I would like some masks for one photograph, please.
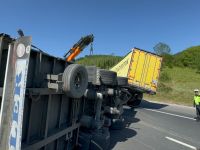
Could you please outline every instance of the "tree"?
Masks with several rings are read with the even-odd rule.
[[[170,54],[171,49],[170,48],[167,44],[160,42],[153,47],[155,53],[159,55]]]
[[[165,67],[166,66],[170,68],[173,68],[174,64],[174,56],[170,54],[163,54],[162,57],[163,57],[162,66]]]

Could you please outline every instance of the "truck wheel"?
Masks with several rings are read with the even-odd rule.
[[[143,98],[143,93],[137,93],[137,95],[130,100],[127,104],[129,105],[127,106],[134,107],[138,107],[140,105]]]
[[[77,64],[71,64],[65,69],[62,77],[63,85],[63,90],[66,94],[68,96],[72,98],[79,98],[83,96],[87,87],[88,83],[88,76],[86,68],[84,66]]]
[[[143,93],[138,93],[136,96],[136,98],[135,105],[138,106],[140,105],[143,98]]]
[[[117,85],[117,73],[112,71],[101,69],[97,69],[97,78],[98,80],[97,81],[105,85]]]
[[[133,105],[134,107],[138,107],[141,103],[142,100],[140,99],[138,99],[134,101]]]
[[[96,79],[97,67],[95,66],[86,66],[86,68],[88,75],[88,82],[95,84],[96,83]]]
[[[119,86],[123,86],[128,85],[128,78],[124,77],[117,77],[117,81]]]

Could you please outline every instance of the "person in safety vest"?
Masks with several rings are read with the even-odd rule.
[[[194,92],[195,93],[194,98],[194,108],[196,105],[196,116],[197,114],[196,120],[199,121],[200,121],[200,97],[199,90],[197,89],[195,89]]]

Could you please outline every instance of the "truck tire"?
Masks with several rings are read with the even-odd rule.
[[[86,66],[86,68],[88,75],[88,82],[92,83],[93,84],[97,83],[96,82],[96,78],[97,74],[96,76],[97,72],[97,67],[95,66]]]
[[[142,100],[138,99],[137,98],[134,102],[133,100],[133,107],[139,107],[141,103]]]
[[[85,92],[88,85],[88,76],[86,68],[84,66],[77,64],[71,64],[65,69],[62,77],[63,85],[63,90],[68,97],[75,98],[79,98],[83,96]]]
[[[138,93],[136,97],[135,105],[138,106],[140,105],[143,98],[143,93]]]
[[[112,119],[111,124],[111,125],[110,129],[113,130],[120,130],[124,128],[125,126],[125,125],[124,121],[125,123],[124,118],[120,117],[122,118],[116,119]]]
[[[117,85],[117,73],[112,71],[101,69],[97,69],[97,81],[105,85]]]
[[[127,106],[134,107],[138,107],[140,105],[143,98],[143,93],[137,93],[137,95],[130,100],[127,104],[129,105]]]
[[[123,86],[128,85],[128,78],[124,77],[117,77],[118,86]]]

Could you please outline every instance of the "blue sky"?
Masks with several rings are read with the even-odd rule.
[[[153,47],[159,42],[163,42],[169,45],[172,49],[172,53],[176,53],[190,46],[200,45],[200,13],[199,8],[200,4],[200,0],[56,0],[7,0],[1,0],[1,7],[0,32],[8,33],[14,37],[18,36],[16,32],[18,28],[22,28],[26,35],[31,35],[33,38],[33,44],[53,55],[62,57],[65,52],[70,49],[73,44],[79,40],[81,36],[93,33],[95,37],[94,44],[94,54],[112,54],[124,56],[132,47],[137,47],[151,51],[153,51]],[[89,47],[84,50],[79,57],[89,54]]]

